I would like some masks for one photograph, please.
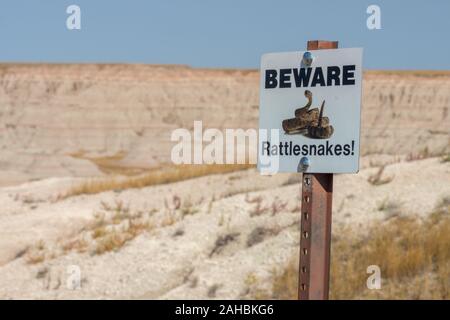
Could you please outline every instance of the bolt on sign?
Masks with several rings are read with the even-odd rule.
[[[362,48],[357,48],[345,49],[319,50],[300,52],[271,53],[263,55],[261,60],[260,99],[260,135],[258,145],[258,167],[261,172],[354,173],[359,171],[360,116],[362,84]]]

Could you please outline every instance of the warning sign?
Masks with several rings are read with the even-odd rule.
[[[271,53],[263,55],[261,62],[260,105],[260,132],[258,150],[258,168],[264,172],[353,173],[359,170],[360,117],[362,80],[362,48],[319,50],[304,52]]]

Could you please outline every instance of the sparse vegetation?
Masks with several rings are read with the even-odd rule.
[[[375,186],[377,186],[389,183],[393,180],[394,177],[392,176],[383,178],[383,173],[385,169],[385,165],[381,166],[380,166],[377,172],[373,175],[369,176],[368,181],[371,184]]]
[[[122,234],[118,232],[113,231],[113,232],[108,233],[100,238],[98,239],[95,250],[95,253],[100,255],[101,254],[121,248],[126,242],[130,240],[130,236],[126,233]]]
[[[428,158],[435,156],[434,154],[430,153],[428,147],[426,147],[424,148],[418,152],[413,153],[409,153],[406,158],[406,162],[407,160],[408,162],[420,160]]]
[[[260,280],[258,276],[254,273],[250,272],[246,277],[244,281],[245,287],[244,292],[241,293],[241,298],[246,298],[251,297],[252,299],[259,300],[267,299],[268,295],[267,296],[267,291],[260,287]]]
[[[92,233],[92,238],[95,239],[103,237],[107,234],[107,231],[105,227],[103,226],[102,226],[94,229]]]
[[[189,280],[189,287],[192,288],[196,288],[198,284],[198,279],[199,281],[198,277],[195,276],[193,277]]]
[[[117,250],[124,246],[125,244],[144,232],[154,229],[154,223],[149,219],[153,213],[152,211],[145,215],[142,211],[132,212],[129,207],[119,200],[117,200],[112,204],[101,202],[101,210],[94,212],[94,219],[84,228],[80,234],[73,238],[54,244],[52,248],[48,248],[44,242],[40,241],[33,247],[27,250],[25,259],[27,263],[32,264],[40,263],[47,259],[56,258],[54,257],[74,251],[80,253],[89,251],[93,254],[102,254],[111,251]]]
[[[89,251],[93,254],[103,254],[107,252],[119,250],[127,243],[143,233],[149,231],[153,230],[156,226],[163,227],[169,226],[189,215],[195,214],[198,210],[189,199],[182,201],[179,196],[174,195],[170,202],[165,199],[165,214],[158,223],[152,217],[156,210],[153,209],[148,212],[138,211],[132,211],[129,206],[121,200],[116,200],[112,203],[100,202],[100,209],[93,214],[94,218],[82,231],[79,235],[74,238],[62,241],[53,251],[52,256],[64,254],[74,251],[81,253]],[[39,241],[33,249],[27,250],[26,261],[31,264],[36,264],[42,262],[46,259],[51,256],[44,243]],[[175,234],[175,236],[182,235],[184,232]]]
[[[135,188],[141,188],[154,185],[166,184],[189,179],[197,177],[215,174],[222,174],[235,171],[249,169],[255,165],[245,164],[240,165],[188,165],[168,166],[152,170],[144,174],[128,177],[112,177],[92,179],[86,181],[79,184],[75,185],[64,194],[59,195],[59,200],[74,196],[86,194],[94,194],[107,191],[116,190],[121,190]]]
[[[276,229],[271,228],[261,227],[257,227],[248,235],[247,242],[247,247],[250,247],[255,245],[263,241],[267,237],[272,235],[276,235],[278,233]]]
[[[408,154],[405,159],[408,162],[426,159],[435,157],[440,158],[440,162],[443,163],[450,161],[450,154],[448,150],[448,146],[440,150],[430,151],[429,151],[428,147],[424,147],[424,148],[417,152],[413,152]]]
[[[248,193],[247,193],[244,200],[248,203],[255,203],[262,202],[262,198],[261,196],[257,196],[253,198],[250,197]]]
[[[183,200],[177,195],[173,195],[171,202],[164,198],[165,216],[161,226],[169,226],[183,219],[187,216],[192,215],[200,211],[199,210],[196,205],[194,205],[189,197]],[[202,199],[200,199],[197,203],[201,203]]]
[[[238,233],[231,233],[224,235],[220,236],[216,239],[214,247],[211,251],[209,255],[209,257],[211,257],[215,254],[217,254],[221,252],[228,244],[234,241],[238,238],[240,234]]]
[[[298,259],[291,259],[288,264],[284,269],[276,270],[272,271],[273,276],[272,289],[273,295],[273,299],[289,300],[290,299],[297,299],[298,291],[298,264],[299,260]]]
[[[400,216],[402,212],[401,213],[402,208],[400,202],[391,200],[385,199],[383,201],[379,203],[377,208],[379,212],[380,211],[384,212],[385,214],[386,219],[389,219],[395,217]]]
[[[37,264],[43,262],[45,259],[45,252],[32,252],[34,253],[30,253],[27,255],[26,262],[29,264]]]
[[[213,285],[208,288],[208,292],[207,295],[209,298],[213,298],[216,297],[217,291],[220,287],[220,285],[219,284],[215,284]]]
[[[27,204],[33,204],[38,201],[31,196],[31,195],[26,194],[21,197],[22,203]]]
[[[182,206],[180,210],[183,217],[197,213],[199,211],[198,208],[194,207],[190,199],[186,199],[188,200],[184,201]]]
[[[447,153],[449,154],[444,154],[446,155],[442,156],[441,161],[441,163],[445,163],[450,162],[450,153]]]
[[[269,211],[270,208],[267,206],[265,206],[261,203],[263,202],[257,202],[254,207],[250,212],[250,217],[259,216]]]
[[[161,227],[165,227],[170,226],[176,223],[178,220],[177,216],[175,211],[167,211],[165,214],[165,216],[160,224]]]
[[[173,237],[179,237],[184,235],[185,231],[182,229],[178,229],[173,233]]]
[[[154,225],[149,219],[150,214],[145,218],[143,212],[139,211],[134,213],[131,212],[129,206],[124,205],[123,201],[116,200],[114,206],[103,202],[100,204],[105,211],[96,215],[97,218],[92,225],[91,232],[91,238],[95,241],[94,250],[95,254],[100,254],[119,249],[124,245],[142,233],[151,230]]]
[[[127,175],[130,176],[142,173],[147,170],[143,168],[138,168],[121,165],[121,161],[126,157],[126,152],[120,151],[115,154],[110,156],[94,157],[86,155],[86,151],[81,150],[80,151],[69,154],[71,157],[75,158],[88,160],[95,164],[99,169],[101,171],[107,174]]]
[[[272,203],[271,208],[271,212],[272,216],[273,216],[286,209],[287,205],[287,202],[282,201],[277,197],[276,196],[274,200]]]
[[[284,201],[282,201],[277,197],[275,197],[271,205],[269,206],[263,205],[263,200],[261,196],[260,196],[253,198],[249,198],[247,194],[245,200],[245,201],[250,204],[254,204],[254,206],[250,211],[249,213],[251,217],[259,216],[268,212],[269,212],[273,215],[275,215],[284,210],[286,210],[288,203]]]
[[[258,196],[254,198],[250,198],[247,194],[245,200],[247,203],[251,203],[254,204],[254,208],[249,213],[251,217],[258,216],[259,216],[269,211],[270,208],[267,206],[265,206],[261,203],[263,203],[263,200],[261,196]]]
[[[35,245],[28,250],[25,257],[25,261],[29,264],[37,264],[43,262],[46,258],[46,246],[44,241],[43,240],[39,240]]]
[[[358,235],[349,229],[339,230],[340,237],[335,237],[333,244],[331,270],[331,299],[340,299],[376,298],[385,299],[450,299],[450,206],[444,199],[443,203],[425,219],[399,217],[388,220],[384,223],[377,223],[370,226],[365,236]],[[298,255],[294,256],[285,267],[274,271],[272,278],[272,288],[263,292],[252,289],[247,291],[258,293],[254,297],[262,299],[297,299]],[[377,265],[381,268],[382,286],[380,290],[369,290],[366,286],[367,275],[366,268],[371,265]]]
[[[164,205],[166,209],[171,210],[175,210],[173,211],[180,209],[181,205],[181,198],[177,195],[173,195],[172,198],[172,202],[170,205],[167,199],[164,199]]]
[[[440,202],[437,207],[440,208],[445,208],[449,206],[450,206],[450,196],[444,196],[440,201]]]
[[[89,242],[83,237],[79,237],[66,241],[61,246],[64,253],[69,253],[67,252],[75,251],[79,253],[82,253],[87,251],[89,246]]]

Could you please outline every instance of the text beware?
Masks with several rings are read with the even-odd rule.
[[[282,88],[300,87],[333,86],[355,85],[355,65],[345,65],[341,67],[337,66],[327,66],[325,72],[322,67],[310,68],[312,67],[304,68],[290,68],[275,70],[277,69],[269,69],[265,70],[265,89]]]

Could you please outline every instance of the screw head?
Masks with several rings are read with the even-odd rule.
[[[303,58],[302,61],[304,65],[310,67],[314,59],[314,57],[311,52],[307,51],[303,54]]]
[[[310,164],[310,162],[308,158],[306,157],[302,157],[300,160],[298,167],[298,171],[301,172],[305,172],[308,168]]]

